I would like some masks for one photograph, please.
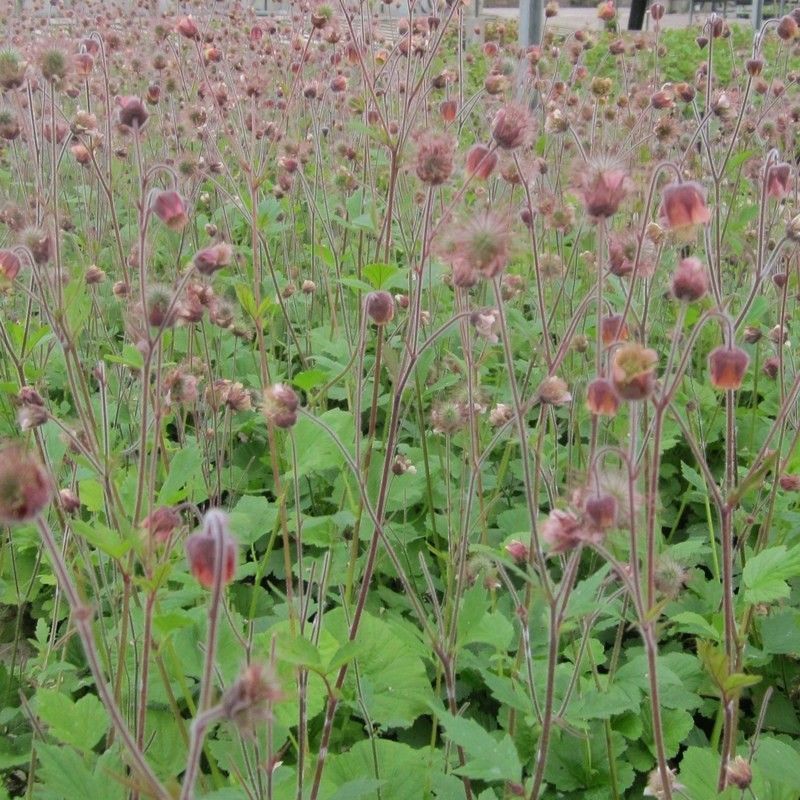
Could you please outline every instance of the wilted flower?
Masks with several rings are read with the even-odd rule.
[[[737,756],[729,761],[725,768],[726,784],[743,790],[748,788],[752,781],[752,770],[748,761],[741,756]]]
[[[548,375],[540,384],[537,390],[537,397],[541,403],[553,405],[564,405],[569,404],[572,400],[572,396],[568,389],[567,383],[561,377],[554,375]]]
[[[644,347],[637,343],[630,343],[619,347],[614,353],[611,370],[611,376],[614,389],[622,399],[630,401],[637,401],[645,399],[652,394],[656,382],[655,367],[658,361],[658,355],[654,350]]]
[[[661,776],[660,770],[656,768],[649,774],[647,786],[644,790],[643,795],[647,797],[654,797],[658,800],[662,800],[667,796]],[[683,790],[685,787],[677,782],[674,772],[668,769],[667,771],[672,795]]]
[[[168,506],[160,506],[155,509],[142,521],[141,528],[155,541],[163,543],[168,541],[176,528],[180,526],[182,520],[180,515],[176,508]]]
[[[211,275],[218,270],[230,265],[233,255],[233,250],[231,246],[225,242],[221,242],[216,244],[202,249],[197,252],[193,259],[193,263],[198,272],[204,275]]]
[[[596,542],[600,540],[596,532],[588,531],[574,513],[554,508],[542,524],[540,530],[543,540],[548,544],[550,554],[555,555],[566,552],[585,542]]]
[[[143,102],[136,96],[116,97],[116,101],[118,108],[118,119],[120,124],[126,128],[137,130],[143,128],[149,116]]]
[[[489,424],[493,427],[499,427],[508,423],[513,417],[513,408],[507,404],[499,403],[491,409],[489,416]]]
[[[475,329],[478,336],[485,339],[492,344],[496,344],[499,340],[498,334],[499,330],[499,315],[497,310],[492,308],[488,308],[474,311],[470,316],[470,320]]]
[[[245,735],[252,735],[258,725],[269,719],[271,712],[271,705],[283,698],[281,688],[272,670],[260,663],[251,663],[245,669],[242,674],[226,691],[222,698],[221,707],[225,718],[232,723]]]
[[[53,493],[53,487],[47,472],[35,457],[24,448],[22,444],[13,441],[0,445],[0,523],[10,525],[30,521],[46,507],[50,501]]]
[[[189,536],[185,544],[187,558],[191,573],[204,588],[213,588],[218,578],[222,586],[232,582],[235,573],[237,558],[237,544],[229,529],[228,515],[218,510],[209,510],[204,517],[202,529]]]

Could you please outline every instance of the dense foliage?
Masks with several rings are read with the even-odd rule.
[[[613,2],[600,4],[598,30],[556,35],[522,54],[506,36],[477,45],[459,4],[381,24],[368,4],[295,4],[290,15],[269,20],[238,4],[203,2],[167,17],[90,1],[5,15],[0,72],[0,797],[358,800],[675,797],[792,800],[800,795],[800,474],[797,345],[800,274],[798,12],[768,22],[755,37],[713,15],[694,31],[661,35],[655,4],[649,34],[617,35]]]

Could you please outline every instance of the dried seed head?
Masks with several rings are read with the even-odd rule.
[[[524,144],[531,127],[531,118],[527,109],[520,104],[510,103],[500,108],[495,115],[491,128],[492,137],[500,148],[507,150],[515,150]]]
[[[0,446],[0,523],[8,525],[27,522],[31,520],[47,506],[53,494],[53,487],[47,472],[34,456],[26,450],[22,444],[15,442],[8,442]]]
[[[443,134],[437,135],[426,135],[419,138],[417,146],[416,163],[415,171],[418,177],[422,182],[432,186],[440,185],[446,182],[452,173],[453,169],[454,143],[451,137]]]
[[[572,400],[572,396],[569,391],[567,383],[561,377],[554,375],[550,375],[541,382],[537,390],[537,395],[541,403],[556,405],[568,405]]]
[[[737,756],[728,762],[725,770],[726,784],[743,790],[749,788],[752,781],[752,770],[748,761],[741,756]]]
[[[40,57],[39,64],[43,76],[48,82],[59,83],[64,80],[67,75],[69,67],[69,61],[66,54],[61,50],[53,48],[45,51]]]

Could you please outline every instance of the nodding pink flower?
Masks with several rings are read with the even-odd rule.
[[[36,517],[49,503],[53,494],[53,487],[47,472],[34,456],[18,443],[12,442],[0,445],[0,523],[8,525],[27,522]]]
[[[618,411],[620,403],[619,399],[610,381],[604,378],[597,378],[588,385],[587,390],[586,405],[590,412],[597,416],[615,416]]]
[[[191,16],[185,16],[180,18],[176,24],[175,28],[178,33],[185,38],[194,40],[199,38],[199,28]]]
[[[446,100],[441,103],[439,108],[441,116],[444,122],[451,123],[456,119],[458,108],[458,104],[456,100]]]
[[[498,160],[497,154],[484,145],[479,144],[475,144],[469,150],[466,157],[466,170],[470,175],[482,180],[488,179],[496,167]]]
[[[715,349],[709,354],[708,365],[712,386],[718,390],[737,390],[741,387],[745,373],[749,364],[749,357],[745,351],[740,348],[729,345],[724,345]]]
[[[297,421],[299,402],[297,395],[291,387],[278,383],[264,389],[262,409],[266,419],[278,428],[287,429],[293,426]]]
[[[701,185],[695,182],[671,183],[663,189],[660,215],[665,226],[676,232],[683,232],[693,229],[695,225],[706,225],[711,219],[711,214],[706,204],[705,191]]]
[[[665,13],[665,7],[660,3],[653,3],[650,8],[650,14],[652,19],[656,22],[662,19]]]
[[[124,126],[135,130],[143,128],[149,116],[149,115],[141,99],[135,96],[116,97],[116,103],[119,109],[118,114],[119,123]]]
[[[790,164],[783,162],[769,167],[766,178],[767,184],[767,196],[781,201],[789,193],[791,186],[792,172]]]
[[[609,218],[617,212],[620,205],[630,191],[631,183],[626,172],[621,169],[602,165],[591,169],[578,176],[576,188],[582,197],[588,214],[592,218],[596,220]]]
[[[500,148],[507,150],[513,150],[523,145],[531,126],[531,117],[527,108],[519,104],[510,103],[498,109],[492,122],[491,131],[492,137]]]
[[[605,2],[600,3],[597,8],[597,16],[601,21],[606,22],[613,21],[616,17],[616,9],[613,0],[605,0]]]
[[[616,523],[617,517],[617,500],[612,494],[603,492],[590,494],[584,501],[584,512],[587,519],[594,528],[600,530],[606,530],[613,527]]]
[[[614,389],[621,398],[628,401],[638,401],[646,399],[654,392],[656,380],[655,367],[658,361],[658,356],[656,352],[637,343],[632,343],[621,346],[614,353],[611,369],[611,376]]]
[[[0,275],[7,280],[12,280],[16,278],[20,271],[21,267],[21,262],[14,252],[10,250],[4,249],[0,251]]]
[[[231,264],[234,249],[227,243],[221,242],[219,243],[202,249],[195,254],[193,261],[195,268],[202,274],[207,276]]]
[[[617,342],[627,341],[629,334],[629,329],[622,316],[618,314],[613,314],[602,317],[600,325],[601,327],[601,337],[603,344],[607,347]]]
[[[185,544],[187,559],[192,574],[204,588],[213,588],[219,574],[220,585],[224,586],[232,581],[236,570],[237,554],[237,544],[229,529],[227,514],[218,510],[211,510],[204,516],[202,529],[188,537]],[[218,562],[218,555],[221,555],[222,561]]]
[[[704,297],[708,289],[708,279],[706,267],[698,258],[690,257],[680,261],[672,277],[672,294],[678,300],[684,302],[696,302]]]
[[[179,193],[173,190],[158,191],[151,203],[150,209],[169,229],[178,231],[183,229],[189,221],[186,205],[183,199]]]

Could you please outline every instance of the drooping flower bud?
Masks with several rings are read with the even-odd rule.
[[[748,761],[741,756],[737,756],[727,763],[725,770],[726,784],[742,790],[749,788],[752,781],[752,770]]]
[[[24,448],[22,444],[15,442],[0,444],[0,523],[10,525],[30,521],[48,505],[53,494],[53,487],[47,472],[35,457]]]
[[[698,258],[690,257],[681,260],[672,277],[672,294],[677,300],[688,303],[697,301],[704,297],[708,289],[708,280],[706,268]]]
[[[390,293],[385,291],[376,291],[368,293],[365,299],[365,309],[366,313],[370,319],[375,325],[382,326],[389,324],[394,317],[395,309],[394,299]]]
[[[749,364],[749,356],[743,349],[734,346],[724,345],[715,349],[709,354],[708,365],[711,382],[713,387],[718,390],[737,390],[741,387],[744,375]]]
[[[152,511],[141,523],[141,527],[154,541],[162,543],[167,542],[176,528],[180,526],[181,522],[181,517],[179,512],[175,508],[168,506],[160,506]]]
[[[228,516],[219,510],[209,510],[204,517],[202,529],[189,536],[185,544],[187,559],[192,574],[204,588],[213,588],[218,579],[222,587],[231,582],[235,574],[237,559],[237,544],[229,529]]]
[[[195,40],[199,38],[199,30],[197,25],[192,16],[185,16],[180,18],[176,24],[176,31],[183,37],[191,40]]]
[[[21,267],[21,261],[12,250],[0,250],[0,276],[8,280],[13,280],[19,274]]]
[[[484,180],[488,179],[494,170],[498,160],[496,153],[490,150],[485,145],[475,144],[469,150],[466,157],[466,169],[469,174],[479,179]]]
[[[278,383],[264,389],[262,410],[267,420],[279,428],[288,429],[296,423],[298,414],[299,400],[293,389],[287,385]]]
[[[135,129],[139,129],[143,128],[148,119],[149,115],[142,101],[137,96],[125,96],[116,98],[118,109],[118,117],[119,123],[127,128]]]

